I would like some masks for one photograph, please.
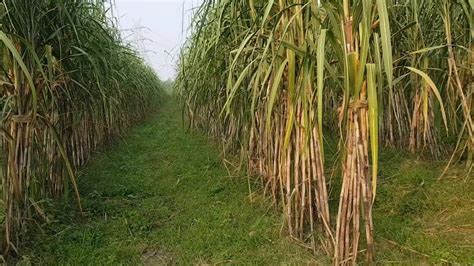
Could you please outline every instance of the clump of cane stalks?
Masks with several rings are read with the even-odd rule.
[[[402,148],[435,157],[442,156],[441,150],[449,149],[455,158],[462,160],[470,172],[473,166],[474,138],[472,131],[472,41],[473,31],[471,1],[362,0],[358,1],[260,0],[207,0],[196,14],[192,35],[182,52],[179,75],[176,84],[192,128],[204,130],[224,143],[226,149],[240,152],[247,163],[249,172],[260,175],[266,193],[270,194],[285,214],[289,234],[310,243],[314,249],[321,248],[333,256],[336,264],[356,263],[361,245],[366,245],[365,259],[371,263],[375,255],[372,213],[372,206],[376,198],[379,145]],[[329,214],[327,177],[324,154],[325,137],[339,135],[341,182],[338,213]],[[449,136],[457,136],[457,145],[444,140]]]
[[[160,83],[154,72],[128,47],[124,45],[106,10],[105,4],[101,1],[63,0],[58,1],[48,0],[33,1],[25,0],[5,0],[0,5],[0,61],[1,103],[2,115],[1,134],[2,138],[3,202],[5,209],[5,218],[2,227],[2,252],[4,256],[21,254],[22,237],[32,220],[49,220],[41,204],[46,199],[60,199],[73,192],[80,210],[82,211],[75,173],[78,168],[86,163],[94,151],[108,143],[115,137],[123,134],[128,127],[149,113],[160,96]]]

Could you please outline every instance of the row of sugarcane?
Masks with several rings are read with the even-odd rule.
[[[109,7],[103,1],[79,0],[5,0],[0,5],[0,63],[1,100],[2,118],[1,130],[2,144],[2,187],[4,216],[0,238],[1,255],[10,258],[20,255],[29,226],[34,221],[49,220],[43,203],[48,200],[67,200],[72,192],[77,201],[78,207],[82,213],[80,197],[75,172],[85,164],[93,153],[119,136],[124,134],[126,129],[149,114],[161,97],[161,84],[155,72],[128,46],[122,41],[113,17],[108,11]]]
[[[206,0],[196,13],[191,37],[182,51],[176,86],[192,128],[203,130],[223,142],[225,149],[241,153],[247,162],[249,173],[260,176],[265,193],[272,195],[275,203],[283,209],[289,235],[310,243],[315,250],[320,247],[333,257],[335,264],[355,264],[361,251],[360,242],[365,243],[365,260],[374,261],[374,226],[372,222],[372,209],[376,193],[379,146],[384,145],[434,157],[452,156],[450,162],[464,164],[468,173],[472,172],[474,147],[473,122],[473,66],[474,60],[472,40],[474,36],[473,2],[468,0],[419,1],[409,0]],[[330,213],[327,172],[324,155],[325,139],[333,139],[338,136],[341,186],[338,213]]]

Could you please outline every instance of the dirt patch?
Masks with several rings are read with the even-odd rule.
[[[145,265],[169,265],[173,264],[173,256],[172,254],[168,252],[155,247],[151,247],[146,249],[142,252],[141,259],[142,263]]]

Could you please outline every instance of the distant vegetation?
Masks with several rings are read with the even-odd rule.
[[[168,79],[164,81],[162,81],[162,85],[163,89],[166,93],[171,95],[172,94],[174,93],[174,80],[172,79]]]

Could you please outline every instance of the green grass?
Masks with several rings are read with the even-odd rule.
[[[97,155],[80,175],[79,179],[86,215],[82,219],[74,209],[72,201],[50,213],[51,223],[30,234],[29,244],[23,261],[39,264],[157,264],[161,263],[188,264],[195,263],[274,264],[278,263],[297,264],[320,263],[326,264],[331,261],[324,256],[314,256],[281,233],[282,218],[274,213],[268,202],[255,192],[250,202],[247,178],[229,175],[221,160],[218,148],[202,135],[188,133],[183,129],[178,108],[168,103],[159,114],[149,119],[144,125],[132,130],[130,135],[106,151]],[[380,159],[381,168],[374,217],[377,246],[377,260],[381,263],[395,262],[412,264],[449,262],[474,263],[474,229],[473,220],[474,180],[453,169],[442,181],[436,181],[444,166],[444,162],[427,162],[406,154],[385,150]],[[337,203],[338,193],[333,191],[331,205]],[[335,154],[332,141],[326,151]],[[331,181],[337,185],[337,173]],[[252,192],[260,187],[252,184]]]
[[[168,105],[159,114],[131,132],[123,141],[95,157],[78,178],[86,214],[85,218],[78,218],[77,213],[67,208],[58,211],[61,215],[56,218],[55,222],[42,228],[43,233],[33,232],[27,254],[22,261],[43,264],[85,264],[98,265],[102,264],[173,263],[183,264],[198,263],[212,263],[265,264],[281,262],[304,264],[315,260],[310,253],[280,234],[282,220],[275,215],[268,202],[256,195],[250,203],[247,179],[239,177],[230,177],[220,158],[218,150],[204,136],[187,133],[183,129],[178,108]]]
[[[423,262],[438,263],[442,262],[457,263],[474,263],[474,179],[461,170],[453,167],[441,181],[437,180],[445,166],[446,162],[431,162],[420,160],[413,156],[392,151],[384,151],[380,160],[382,172],[378,186],[378,193],[374,210],[374,223],[376,231],[378,258],[379,262]]]

